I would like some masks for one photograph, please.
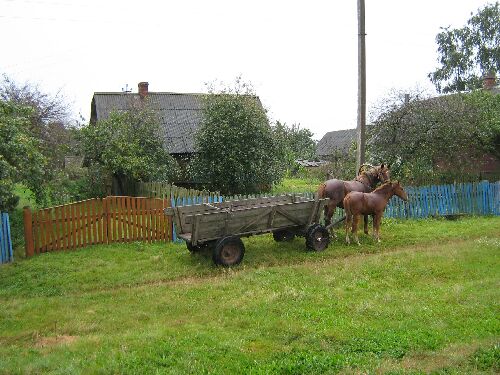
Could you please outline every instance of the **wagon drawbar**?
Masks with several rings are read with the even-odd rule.
[[[240,263],[244,257],[245,249],[241,237],[272,232],[276,241],[290,241],[296,236],[304,236],[306,240],[306,248],[315,251],[321,251],[328,247],[330,239],[328,230],[318,222],[324,206],[328,203],[329,198],[319,199],[312,199],[297,195],[283,195],[260,198],[256,198],[217,203],[208,203],[166,208],[164,211],[166,215],[173,216],[178,237],[185,240],[188,250],[195,252],[207,247],[212,249],[214,263],[225,266],[230,266]]]

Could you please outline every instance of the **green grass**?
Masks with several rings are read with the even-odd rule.
[[[311,192],[316,192],[319,186],[322,181],[316,179],[308,178],[286,178],[278,185],[273,187],[272,194],[294,193]]]
[[[303,238],[287,243],[275,243],[269,235],[251,237],[244,241],[247,251],[241,266],[226,269],[213,266],[209,254],[189,255],[184,245],[170,244],[143,245],[138,243],[94,247],[63,253],[49,253],[0,267],[0,374],[31,373],[114,373],[137,374],[160,373],[221,373],[288,374],[349,373],[497,373],[500,369],[499,281],[500,218],[485,217],[457,220],[385,221],[382,227],[382,244],[375,244],[370,237],[361,236],[362,246],[347,246],[339,238],[326,251],[319,253],[306,252]]]

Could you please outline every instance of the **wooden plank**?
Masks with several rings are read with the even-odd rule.
[[[83,203],[79,201],[76,205],[77,220],[76,225],[78,244],[79,248],[83,247],[83,232],[82,228],[83,224],[83,214],[82,216],[83,209],[82,207]]]
[[[40,253],[41,243],[40,230],[39,215],[39,211],[37,210],[32,212],[33,218],[33,231],[32,229],[33,237],[34,253],[38,254]]]
[[[98,223],[96,205],[96,199],[91,199],[90,204],[90,208],[92,213],[91,217],[92,229],[92,244],[98,244],[98,232],[97,227]]]
[[[72,248],[75,249],[79,246],[79,239],[77,235],[78,218],[77,217],[77,205],[78,204],[74,203],[71,205],[72,217],[72,244],[73,244]]]
[[[164,214],[163,209],[167,207],[168,203],[168,200],[164,198],[161,202],[161,210],[160,214],[162,226],[162,240],[167,242],[170,238],[169,237],[169,218],[165,215]]]
[[[151,242],[155,242],[156,240],[156,207],[155,209],[156,198],[151,198],[150,203],[149,201],[150,207],[150,215],[151,225],[150,223],[151,230],[150,232]]]
[[[163,240],[166,241],[170,241],[172,240],[171,233],[171,229],[172,225],[171,221],[171,217],[165,215],[163,210],[169,206],[170,199],[166,199],[164,198],[162,202],[162,213],[161,213],[163,221],[163,230],[164,235]]]
[[[88,214],[89,216],[88,207],[88,201],[83,201],[81,205],[81,215],[82,213],[81,220],[81,231],[83,238],[83,247],[86,247],[88,244]]]
[[[109,228],[110,216],[108,202],[108,198],[106,197],[107,198],[102,198],[101,203],[102,201],[102,216],[103,226],[102,231],[103,229],[103,235],[102,240],[104,244],[108,244],[109,242],[108,238]]]
[[[120,197],[116,197],[115,200],[116,204],[115,215],[115,223],[117,226],[117,242],[123,242],[122,223],[121,217],[122,213],[122,208],[121,201]]]
[[[117,234],[116,219],[116,198],[112,196],[108,197],[108,206],[109,218],[110,216],[108,231],[109,229],[108,235],[108,239],[109,243],[113,243],[117,241],[117,237],[116,232]]]
[[[131,242],[133,239],[133,226],[132,215],[132,211],[131,207],[132,197],[128,196],[126,199],[127,215],[127,242]]]
[[[141,214],[143,198],[137,198],[136,203],[136,212],[135,216],[136,220],[136,237],[135,237],[138,241],[142,240],[142,212]]]
[[[134,197],[135,198],[131,198],[131,212],[132,232],[132,240],[135,241],[137,240],[137,202],[138,198]]]
[[[48,219],[46,209],[42,209],[41,211],[42,221],[42,231],[44,240],[43,242],[42,251],[43,253],[47,252],[49,242],[50,242],[49,238],[49,234],[47,226],[47,223]]]
[[[163,228],[162,223],[162,200],[160,199],[155,199],[155,205],[154,203],[155,208],[156,226],[156,241],[161,241],[163,240],[163,236],[162,229]]]
[[[66,237],[67,245],[66,249],[70,249],[74,248],[73,244],[72,243],[72,222],[71,209],[71,205],[69,205],[71,204],[65,205],[66,227]]]
[[[145,239],[148,243],[152,242],[150,240],[150,217],[149,208],[150,210],[149,203],[149,198],[145,198],[144,201],[144,208],[145,228],[146,232],[145,235]]]
[[[98,209],[99,229],[99,243],[104,244],[102,243],[106,243],[104,237],[104,224],[106,220],[105,221],[104,212],[104,199],[100,198],[98,198],[96,202],[97,204]]]
[[[155,241],[155,242],[159,240],[159,232],[158,234],[159,228],[159,218],[158,211],[159,213],[158,204],[159,199],[155,198],[152,202],[152,215],[154,219],[153,241]]]
[[[121,219],[123,235],[123,242],[128,242],[128,214],[127,201],[126,197],[122,197],[120,198],[122,210],[121,213]]]
[[[54,238],[54,242],[53,246],[54,250],[58,250],[60,249],[60,245],[59,241],[61,237],[60,233],[60,229],[59,225],[61,220],[60,219],[60,205],[59,207],[55,207],[51,210],[53,215],[54,220],[52,222],[52,230]]]
[[[61,250],[65,250],[69,247],[68,246],[67,240],[68,242],[67,233],[67,228],[66,209],[66,205],[62,205],[64,206],[61,206],[61,223],[60,227],[61,245]]]

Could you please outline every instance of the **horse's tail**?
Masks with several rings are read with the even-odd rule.
[[[326,197],[326,183],[321,183],[318,188],[317,193],[317,197],[318,199],[322,199]]]

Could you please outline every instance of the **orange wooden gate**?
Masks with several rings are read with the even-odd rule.
[[[32,211],[27,206],[24,210],[24,220],[26,256],[31,256],[39,253],[57,250],[68,250],[98,244],[108,244],[118,242],[145,241],[149,242],[164,241],[172,241],[172,227],[170,218],[164,215],[163,209],[169,206],[170,202],[166,199],[120,196],[110,196],[105,198],[96,198],[59,206]]]

